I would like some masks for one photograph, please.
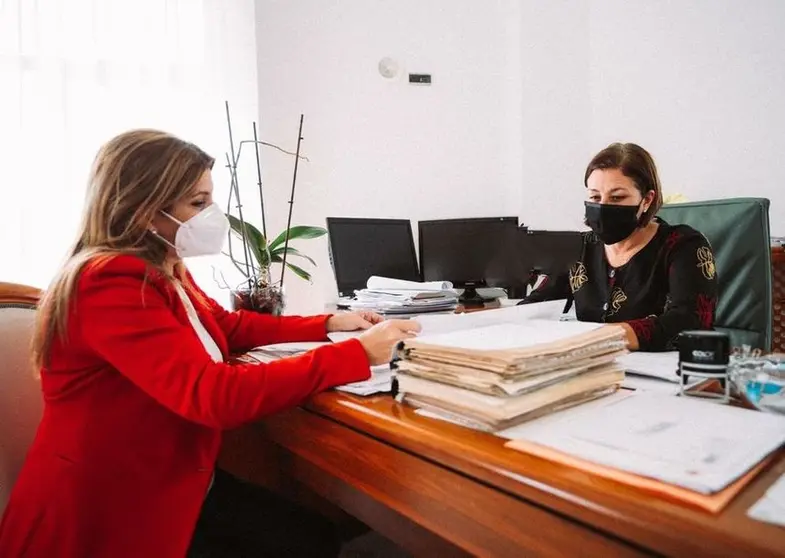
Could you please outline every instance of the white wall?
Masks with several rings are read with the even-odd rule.
[[[520,16],[521,64],[519,74],[522,85],[520,101],[522,108],[522,121],[507,124],[521,128],[522,144],[520,159],[523,180],[516,199],[523,222],[535,228],[574,230],[582,225],[584,192],[582,178],[586,163],[597,149],[590,141],[590,99],[588,92],[590,54],[588,50],[589,35],[588,22],[589,4],[586,0],[523,0]]]
[[[521,183],[519,155],[520,130],[508,123],[520,121],[521,104],[517,86],[519,59],[517,1],[511,0],[472,1],[468,0],[343,0],[329,3],[322,0],[259,0],[257,7],[257,41],[259,52],[260,125],[264,139],[293,147],[296,142],[296,125],[301,111],[305,114],[303,151],[311,161],[300,167],[294,222],[322,225],[326,216],[404,217],[413,219],[517,214],[519,208],[509,200]],[[327,257],[326,241],[303,243],[301,248],[318,261],[313,287],[297,279],[289,282],[289,310],[299,312],[320,311],[326,298],[332,297],[336,289]],[[283,229],[293,161],[273,151],[265,151],[266,194],[276,231]],[[377,72],[378,61],[387,55],[400,62],[402,77],[391,82]],[[432,87],[408,84],[407,72],[433,74]]]
[[[696,0],[641,2],[618,0],[371,0],[297,0],[257,0],[257,33],[261,128],[264,139],[294,147],[300,111],[306,114],[303,149],[311,162],[300,167],[294,222],[321,224],[326,216],[349,216],[429,218],[513,214],[535,228],[577,228],[582,219],[583,169],[592,155],[611,141],[634,141],[649,149],[657,160],[666,193],[682,193],[692,200],[734,196],[763,196],[772,199],[772,233],[785,236],[785,2],[778,0]],[[289,282],[289,311],[317,312],[335,290],[324,241],[301,245],[319,264],[312,287],[298,280]],[[293,160],[273,151],[264,152],[267,197],[275,230],[283,228]],[[402,79],[387,81],[377,73],[376,64],[386,55],[401,63]],[[432,72],[432,87],[411,86],[405,82],[406,72]]]
[[[590,44],[591,144],[596,148],[615,140],[637,141],[651,151],[658,164],[666,193],[684,193],[690,200],[743,196],[770,197],[772,234],[785,235],[785,3],[781,0],[659,0],[655,2],[632,2],[621,0],[597,0],[590,4]]]
[[[772,234],[785,236],[785,3],[781,0],[660,0],[653,2],[632,2],[624,0],[525,0],[521,10],[522,86],[523,197],[520,213],[524,220],[536,227],[557,228],[580,223],[583,169],[591,156],[613,140],[640,143],[654,155],[666,194],[682,193],[691,200],[741,196],[770,197]]]

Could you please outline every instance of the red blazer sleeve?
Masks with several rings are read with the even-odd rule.
[[[110,265],[85,270],[80,279],[73,310],[71,332],[75,328],[83,343],[100,358],[165,407],[186,419],[213,428],[228,429],[299,404],[311,395],[337,385],[367,379],[370,374],[369,363],[360,342],[352,341],[326,346],[299,357],[285,359],[267,364],[230,364],[213,362],[190,325],[178,320],[162,291],[151,283],[142,268],[133,272]]]
[[[259,346],[287,342],[316,341],[327,341],[326,323],[331,315],[322,315],[310,317],[288,316],[282,316],[276,317],[271,315],[245,311],[239,311],[229,312],[208,296],[197,286],[192,277],[188,274],[188,279],[192,287],[197,290],[207,303],[211,313],[226,337],[231,353],[242,353]]]

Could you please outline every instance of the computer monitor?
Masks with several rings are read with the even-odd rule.
[[[568,272],[571,266],[580,259],[583,245],[583,233],[576,231],[553,231],[520,229],[520,255],[523,266],[531,277],[536,279],[536,275],[557,275]]]
[[[326,221],[327,225],[331,263],[334,272],[340,297],[352,296],[355,290],[364,289],[369,278],[374,275],[414,281],[419,281],[420,277],[410,220],[401,219],[378,219],[329,217]]]
[[[460,301],[467,303],[478,303],[484,300],[475,290],[479,287],[498,287],[508,289],[512,287],[525,284],[528,276],[520,266],[517,247],[518,235],[518,217],[493,217],[489,218],[455,219],[422,221],[418,225],[419,237],[420,267],[424,281],[443,280],[452,282],[454,287],[465,289]]]

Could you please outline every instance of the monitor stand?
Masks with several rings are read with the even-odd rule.
[[[488,302],[492,302],[496,298],[486,298],[480,295],[477,291],[477,287],[473,286],[468,286],[464,288],[463,292],[459,298],[459,303],[465,307],[483,307]]]

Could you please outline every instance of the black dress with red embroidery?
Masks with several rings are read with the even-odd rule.
[[[581,259],[572,266],[568,273],[553,277],[523,301],[527,303],[564,298],[574,300],[578,321],[609,323],[627,322],[636,334],[641,351],[661,351],[674,350],[679,333],[686,330],[712,329],[718,294],[715,260],[710,244],[702,234],[687,225],[671,225],[658,219],[659,226],[655,235],[647,245],[622,266],[615,268],[608,264],[603,245],[592,232],[585,235]]]

